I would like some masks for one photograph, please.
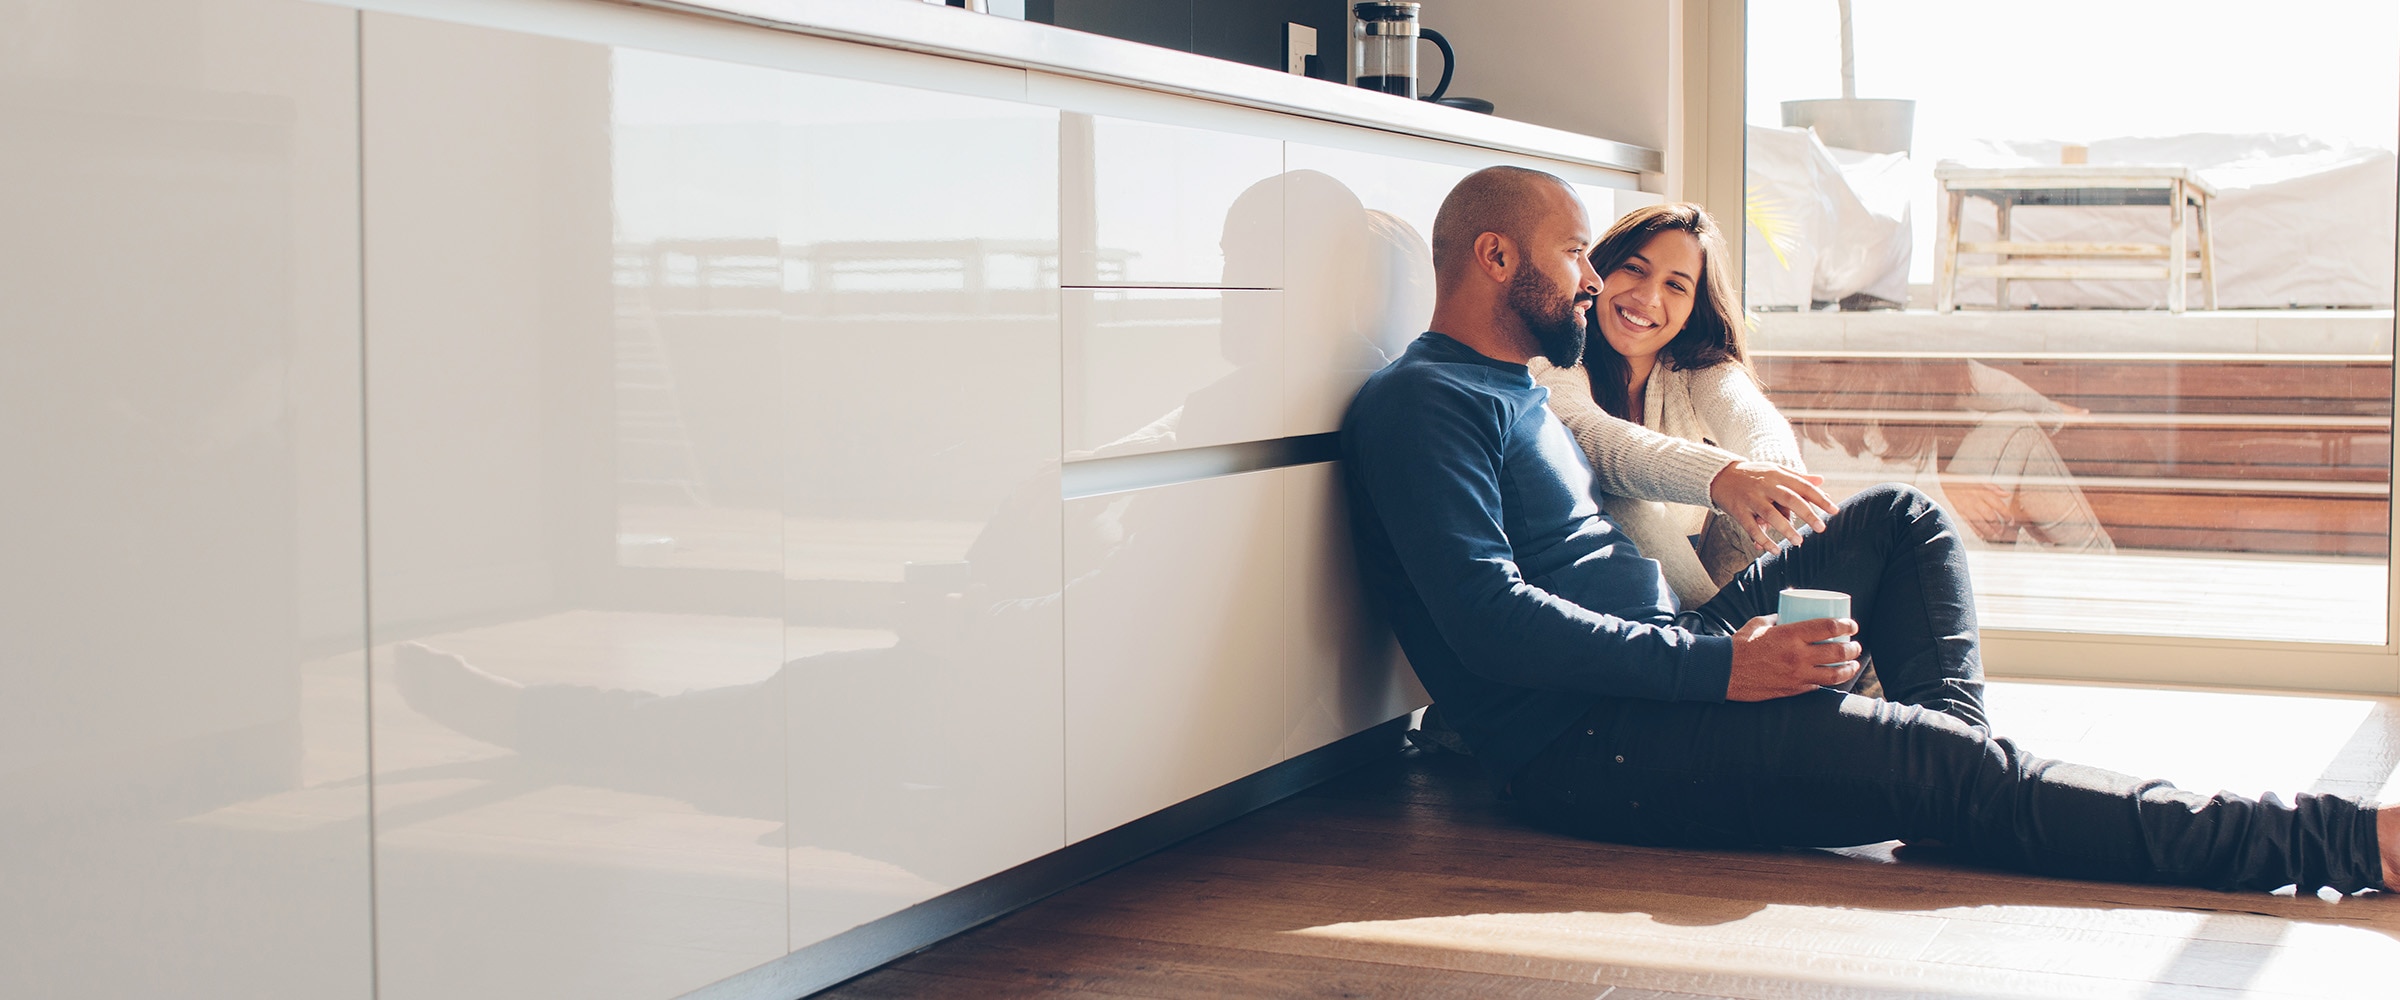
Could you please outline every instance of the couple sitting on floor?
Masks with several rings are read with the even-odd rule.
[[[1993,733],[1983,705],[1977,627],[1958,522],[1909,486],[1873,487],[1836,506],[1798,467],[1790,432],[1746,375],[1721,237],[1698,209],[1678,205],[1633,212],[1595,243],[1584,208],[1563,180],[1535,171],[1496,166],[1468,177],[1444,200],[1431,235],[1438,290],[1430,331],[1364,384],[1342,425],[1342,452],[1363,583],[1450,724],[1532,818],[1572,833],[1604,840],[1679,846],[1843,846],[1892,840],[1939,841],[1975,863],[2074,877],[2250,889],[2383,889],[2400,869],[2400,806],[2381,808],[2335,796],[2200,796],[2160,782],[2033,756]],[[1778,592],[1790,586],[1850,593],[1857,618],[1773,624]],[[1882,697],[1856,695],[1863,654],[1873,662]],[[1592,326],[1599,335],[1589,378],[1578,367]],[[1714,508],[1699,525],[1660,504]],[[1707,435],[1733,451],[1686,439]]]

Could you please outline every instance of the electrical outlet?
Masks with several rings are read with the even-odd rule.
[[[1287,23],[1286,56],[1287,72],[1299,75],[1309,75],[1310,60],[1317,56],[1318,49],[1317,30],[1310,26],[1297,23]]]

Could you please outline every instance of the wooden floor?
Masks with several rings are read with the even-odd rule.
[[[1578,841],[1514,823],[1461,757],[1407,753],[1378,763],[828,991],[833,998],[1078,997],[1864,998],[1869,997],[2337,998],[2400,997],[2400,893],[2328,898],[2068,882],[1968,869],[1888,844],[1842,851],[1719,852],[1640,849]],[[2400,795],[2400,699],[2174,691],[2108,686],[2000,683],[1990,699],[1999,728],[2037,752],[2166,776],[2186,787]]]

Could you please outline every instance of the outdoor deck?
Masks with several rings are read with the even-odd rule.
[[[1761,376],[1838,495],[1886,478],[1955,488],[1960,478],[1997,485],[2030,496],[2071,497],[2108,536],[2105,545],[2043,547],[2040,526],[1985,525],[1974,563],[1987,628],[2373,643],[2384,640],[2390,522],[2393,312],[2386,310],[2163,312],[2019,310],[1966,312],[1757,313],[1752,343]],[[2010,434],[2040,437],[2035,461],[1970,461],[1979,445]],[[1882,462],[1839,463],[1869,442],[1887,456]]]

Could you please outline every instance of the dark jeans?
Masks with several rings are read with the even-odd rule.
[[[1518,801],[1533,820],[1580,836],[1624,843],[1691,847],[1844,846],[1898,839],[1943,841],[1969,861],[2043,874],[2133,882],[2171,882],[2230,889],[2381,887],[2374,812],[2365,805],[2335,796],[2299,794],[2292,803],[2186,792],[2166,783],[2038,757],[1988,733],[1972,601],[1957,524],[1920,492],[1902,485],[1860,492],[1829,520],[1827,531],[1762,557],[1711,601],[1682,618],[1695,631],[1725,633],[1757,615],[1773,613],[1778,590],[1799,587],[1850,592],[1860,640],[1875,664],[1887,701],[1825,690],[1759,703],[1681,703],[1606,698],[1511,782]]]

